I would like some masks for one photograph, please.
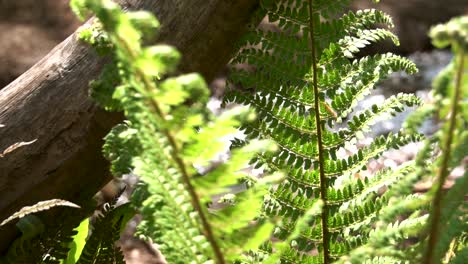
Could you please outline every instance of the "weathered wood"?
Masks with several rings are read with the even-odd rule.
[[[122,116],[117,113],[106,113],[95,106],[88,98],[88,83],[98,75],[106,58],[99,58],[90,47],[78,41],[75,33],[57,46],[45,57],[24,74],[0,91],[0,123],[5,126],[0,128],[0,152],[15,142],[37,140],[33,144],[22,147],[0,159],[0,221],[22,207],[43,200],[58,198],[75,201],[92,195],[111,179],[108,170],[108,164],[101,155],[102,138],[114,124],[122,120]],[[155,13],[162,25],[158,41],[174,45],[182,52],[183,58],[180,67],[181,72],[200,71],[208,81],[213,79],[217,73],[228,60],[235,41],[242,33],[252,13],[258,5],[258,1],[245,0],[119,0],[132,9],[145,9]],[[0,229],[0,252],[5,249],[14,235],[12,227]]]

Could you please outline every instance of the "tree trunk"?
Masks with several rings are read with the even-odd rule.
[[[16,142],[37,140],[33,143],[19,148],[0,159],[0,220],[4,219],[21,207],[52,198],[60,198],[72,201],[78,201],[91,197],[110,179],[108,162],[101,156],[102,139],[112,127],[124,118],[120,113],[108,113],[98,108],[88,99],[88,82],[97,77],[107,58],[99,58],[89,46],[78,41],[75,32],[55,48],[45,57],[24,74],[0,91],[0,124],[5,126],[0,128],[0,152]],[[182,52],[183,57],[179,70],[183,72],[200,72],[209,82],[227,62],[232,51],[234,43],[243,32],[252,14],[258,5],[258,1],[250,0],[118,0],[131,9],[144,9],[153,12],[161,22],[162,26],[157,41],[175,45]],[[0,252],[5,249],[14,237],[16,230],[10,226],[0,228]]]

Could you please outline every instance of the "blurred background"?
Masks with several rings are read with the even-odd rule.
[[[355,0],[352,9],[379,8],[392,16],[396,25],[394,31],[399,37],[402,43],[398,48],[388,44],[378,45],[367,52],[379,51],[383,52],[390,51],[407,56],[416,63],[421,72],[414,76],[407,76],[403,74],[394,74],[391,78],[380,85],[373,94],[361,103],[362,106],[378,103],[388,97],[399,92],[410,92],[415,93],[427,100],[431,81],[440,70],[449,63],[451,56],[450,51],[434,51],[426,34],[432,25],[448,21],[452,17],[468,13],[468,0],[383,0],[381,4],[375,5],[369,0]],[[69,8],[69,0],[0,0],[0,89],[8,84],[42,58],[59,43],[81,25]],[[122,238],[120,242],[128,263],[164,263],[155,246],[132,238],[131,233],[139,220],[135,219],[129,223],[127,235]],[[417,148],[408,146],[397,152],[390,152],[369,166],[371,170],[384,166],[389,167],[396,166],[413,157]],[[407,113],[403,113],[392,120],[377,124],[371,136],[398,130]],[[223,94],[226,70],[220,69],[220,76],[212,82],[211,87],[214,97],[219,97]],[[101,198],[112,197],[117,189],[116,184],[108,184],[101,193]],[[130,177],[125,181],[134,182],[135,178]],[[426,132],[430,133],[431,126],[429,124]],[[420,185],[421,191],[428,187]],[[214,98],[215,105],[219,102]]]
[[[69,0],[0,0],[0,60],[0,88],[4,87],[45,55],[57,44],[63,40],[77,28],[80,24],[69,8]],[[395,51],[400,54],[408,55],[417,52],[430,52],[431,48],[427,33],[431,25],[447,21],[452,17],[463,14],[468,12],[468,1],[461,0],[385,0],[376,5],[369,0],[355,0],[352,7],[361,9],[370,8],[378,8],[388,13],[394,18],[396,26],[395,30],[401,41],[401,47],[395,48],[390,45],[378,45],[383,49]]]

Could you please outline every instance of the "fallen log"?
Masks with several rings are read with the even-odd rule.
[[[39,201],[58,198],[75,202],[92,196],[111,179],[108,168],[108,163],[101,155],[102,138],[112,127],[124,118],[120,113],[107,113],[97,107],[88,97],[88,83],[97,77],[107,58],[99,58],[91,48],[78,40],[76,31],[51,51],[50,53],[17,79],[0,91],[0,140],[0,153],[16,142],[37,141],[19,148],[0,158],[0,220],[5,219],[23,206],[31,205]],[[158,35],[158,41],[176,46],[184,56],[179,68],[179,72],[199,72],[210,82],[229,59],[234,43],[243,32],[252,14],[258,5],[258,1],[243,0],[117,0],[130,9],[143,9],[153,12],[161,22],[162,27]],[[0,228],[0,252],[4,251],[15,236],[15,229],[10,226]]]

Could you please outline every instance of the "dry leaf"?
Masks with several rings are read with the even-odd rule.
[[[37,141],[37,139],[34,139],[34,140],[27,142],[18,142],[10,146],[1,153],[0,154],[0,158],[2,158],[6,156],[6,154],[7,154],[23,146],[29,145]]]
[[[58,199],[52,199],[50,200],[42,201],[32,206],[28,206],[24,207],[12,215],[1,223],[0,226],[2,226],[6,224],[15,219],[24,217],[26,215],[50,209],[50,208],[58,206],[66,206],[75,208],[79,208],[81,207],[69,201]]]

